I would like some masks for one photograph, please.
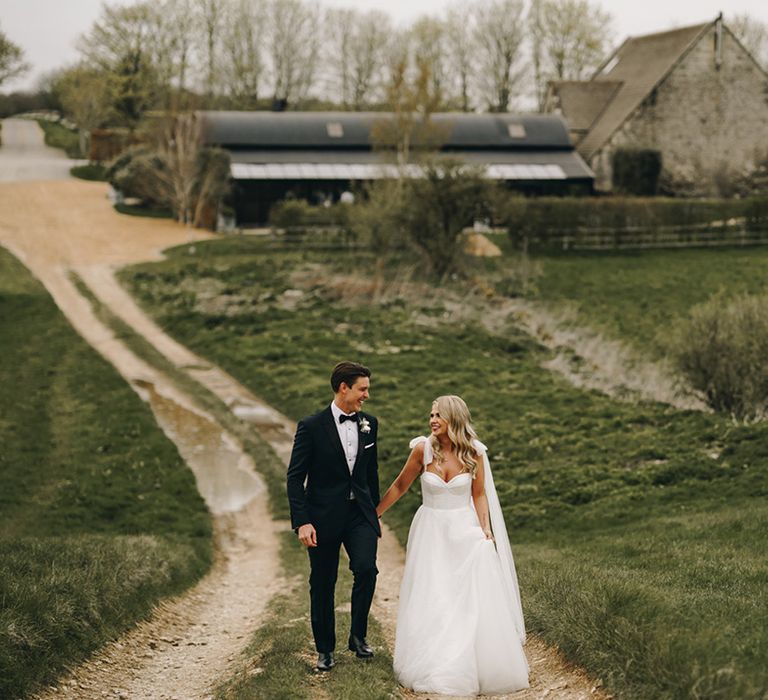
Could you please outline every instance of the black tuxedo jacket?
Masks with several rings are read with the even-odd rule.
[[[358,449],[356,461],[351,476],[330,406],[322,411],[299,422],[297,428],[287,474],[287,489],[293,529],[310,522],[315,527],[319,538],[335,538],[341,535],[348,512],[347,501],[352,490],[360,508],[380,537],[381,531],[375,509],[380,499],[377,454],[377,418],[368,414],[358,412]],[[367,433],[360,430],[362,418],[367,420],[371,430]]]

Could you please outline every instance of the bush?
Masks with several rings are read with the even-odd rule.
[[[286,229],[311,226],[345,226],[349,219],[349,206],[338,203],[328,207],[312,205],[305,200],[288,198],[273,205],[269,213],[269,223],[275,228]]]
[[[612,164],[613,175],[612,180],[614,189],[617,193],[642,196],[654,196],[658,190],[659,178],[662,168],[662,157],[660,151],[647,149],[618,149],[613,153]]]
[[[89,163],[89,164],[77,166],[73,166],[70,170],[71,175],[80,179],[92,181],[106,181],[106,168],[102,165],[95,163]]]
[[[708,402],[715,410],[727,413],[739,419],[765,418],[768,401],[768,295],[744,295],[727,300],[719,293],[707,301],[692,308],[689,320],[678,330],[669,343],[672,356],[693,387],[704,393]]]
[[[768,231],[768,199],[720,200],[623,197],[553,197],[525,198],[511,194],[497,204],[495,217],[498,223],[506,227],[516,247],[566,247],[598,234],[606,234],[618,243],[628,234],[654,234],[660,232],[685,232],[712,227],[725,232],[727,224],[732,228],[742,222],[748,231]]]

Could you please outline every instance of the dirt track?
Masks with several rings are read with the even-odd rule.
[[[113,270],[122,265],[159,258],[162,248],[204,238],[200,233],[163,220],[138,219],[115,214],[106,197],[106,187],[102,183],[66,182],[0,184],[0,243],[16,254],[41,281],[76,329],[118,368],[125,378],[152,404],[159,421],[172,438],[186,425],[209,422],[208,431],[221,429],[163,376],[136,358],[97,320],[66,274],[73,268],[100,299],[172,361],[219,396],[236,413],[245,413],[285,460],[290,449],[293,424],[223,372],[188,351],[167,336],[144,315],[114,280]],[[72,673],[44,697],[97,698],[122,694],[127,698],[204,698],[222,676],[259,622],[259,615],[269,597],[282,583],[278,576],[275,524],[268,517],[263,489],[257,492],[244,508],[215,516],[219,555],[211,573],[190,592],[159,607],[152,619],[129,633]],[[527,648],[532,669],[532,689],[513,696],[517,699],[545,698],[559,700],[603,696],[583,674],[563,663],[557,652],[532,639]],[[381,545],[379,564],[381,571],[373,613],[382,623],[391,645],[404,554],[393,535],[387,531]],[[190,412],[175,428],[161,407],[171,402],[175,410]],[[194,445],[198,438],[192,434],[180,442]]]

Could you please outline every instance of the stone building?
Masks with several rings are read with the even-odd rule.
[[[555,81],[549,85],[546,111],[559,113],[568,121],[570,133],[578,151],[594,171],[596,189],[610,191],[612,184],[612,157],[618,148],[651,149],[661,152],[662,159],[661,183],[664,190],[679,194],[727,194],[733,183],[748,179],[768,156],[768,75],[723,22],[722,15],[712,22],[628,39],[602,64],[590,81]]]

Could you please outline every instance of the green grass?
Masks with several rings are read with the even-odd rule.
[[[80,149],[79,136],[77,130],[72,130],[58,123],[43,119],[38,119],[37,122],[44,131],[44,136],[45,144],[51,147],[59,148],[65,151],[67,156],[74,159],[83,158],[84,156]]]
[[[357,660],[352,653],[343,649],[350,624],[350,613],[346,610],[337,610],[336,617],[337,636],[339,641],[336,657],[337,664],[332,673],[322,674],[315,671],[316,656],[314,652],[309,619],[309,599],[305,583],[309,575],[308,559],[305,549],[299,545],[293,532],[284,532],[281,556],[284,573],[296,584],[294,589],[278,595],[270,602],[267,618],[243,653],[231,678],[216,689],[217,700],[250,700],[254,698],[268,698],[272,700],[310,700],[323,694],[335,700],[356,700],[360,698],[375,700],[390,700],[398,687],[392,669],[392,659],[386,647],[380,626],[374,619],[370,621],[368,639],[377,651],[373,660],[367,661]],[[353,578],[342,558],[336,590],[336,608],[348,607]]]
[[[672,327],[694,305],[723,289],[730,296],[764,291],[768,285],[768,247],[680,250],[668,251],[640,251],[633,253],[590,253],[535,258],[542,266],[544,273],[538,284],[540,299],[553,304],[569,303],[577,308],[581,320],[611,336],[627,340],[640,349],[658,355],[663,353],[664,341]]]
[[[52,680],[62,671],[149,613],[153,604],[165,596],[183,591],[208,569],[212,556],[210,519],[190,473],[175,448],[156,425],[149,409],[123,380],[68,324],[40,284],[12,257],[0,249],[0,335],[2,342],[0,409],[0,576],[0,697],[19,697]]]
[[[309,288],[294,309],[281,293],[297,286],[296,271],[311,266],[366,273],[374,262],[335,250],[331,263],[319,252],[281,251],[243,237],[176,248],[167,261],[133,267],[122,275],[170,334],[233,374],[253,391],[295,419],[318,409],[331,400],[326,378],[330,367],[341,358],[359,359],[373,367],[371,410],[381,418],[381,481],[385,487],[406,460],[408,438],[424,432],[431,398],[441,393],[461,393],[470,405],[482,440],[490,446],[495,473],[517,557],[529,625],[625,698],[760,697],[768,687],[763,658],[768,654],[767,617],[754,606],[761,599],[768,560],[759,544],[766,528],[750,524],[765,512],[768,427],[735,425],[714,415],[677,411],[662,405],[618,403],[596,393],[578,390],[540,367],[547,353],[517,331],[493,336],[477,325],[446,323],[438,288],[430,299],[371,304],[359,295],[346,300],[329,288]],[[415,488],[386,517],[402,542],[420,497]],[[548,286],[570,259],[545,259],[541,290]],[[586,269],[597,279],[599,256],[591,256]],[[629,290],[616,300],[630,308]],[[603,256],[609,274],[614,257]]]

